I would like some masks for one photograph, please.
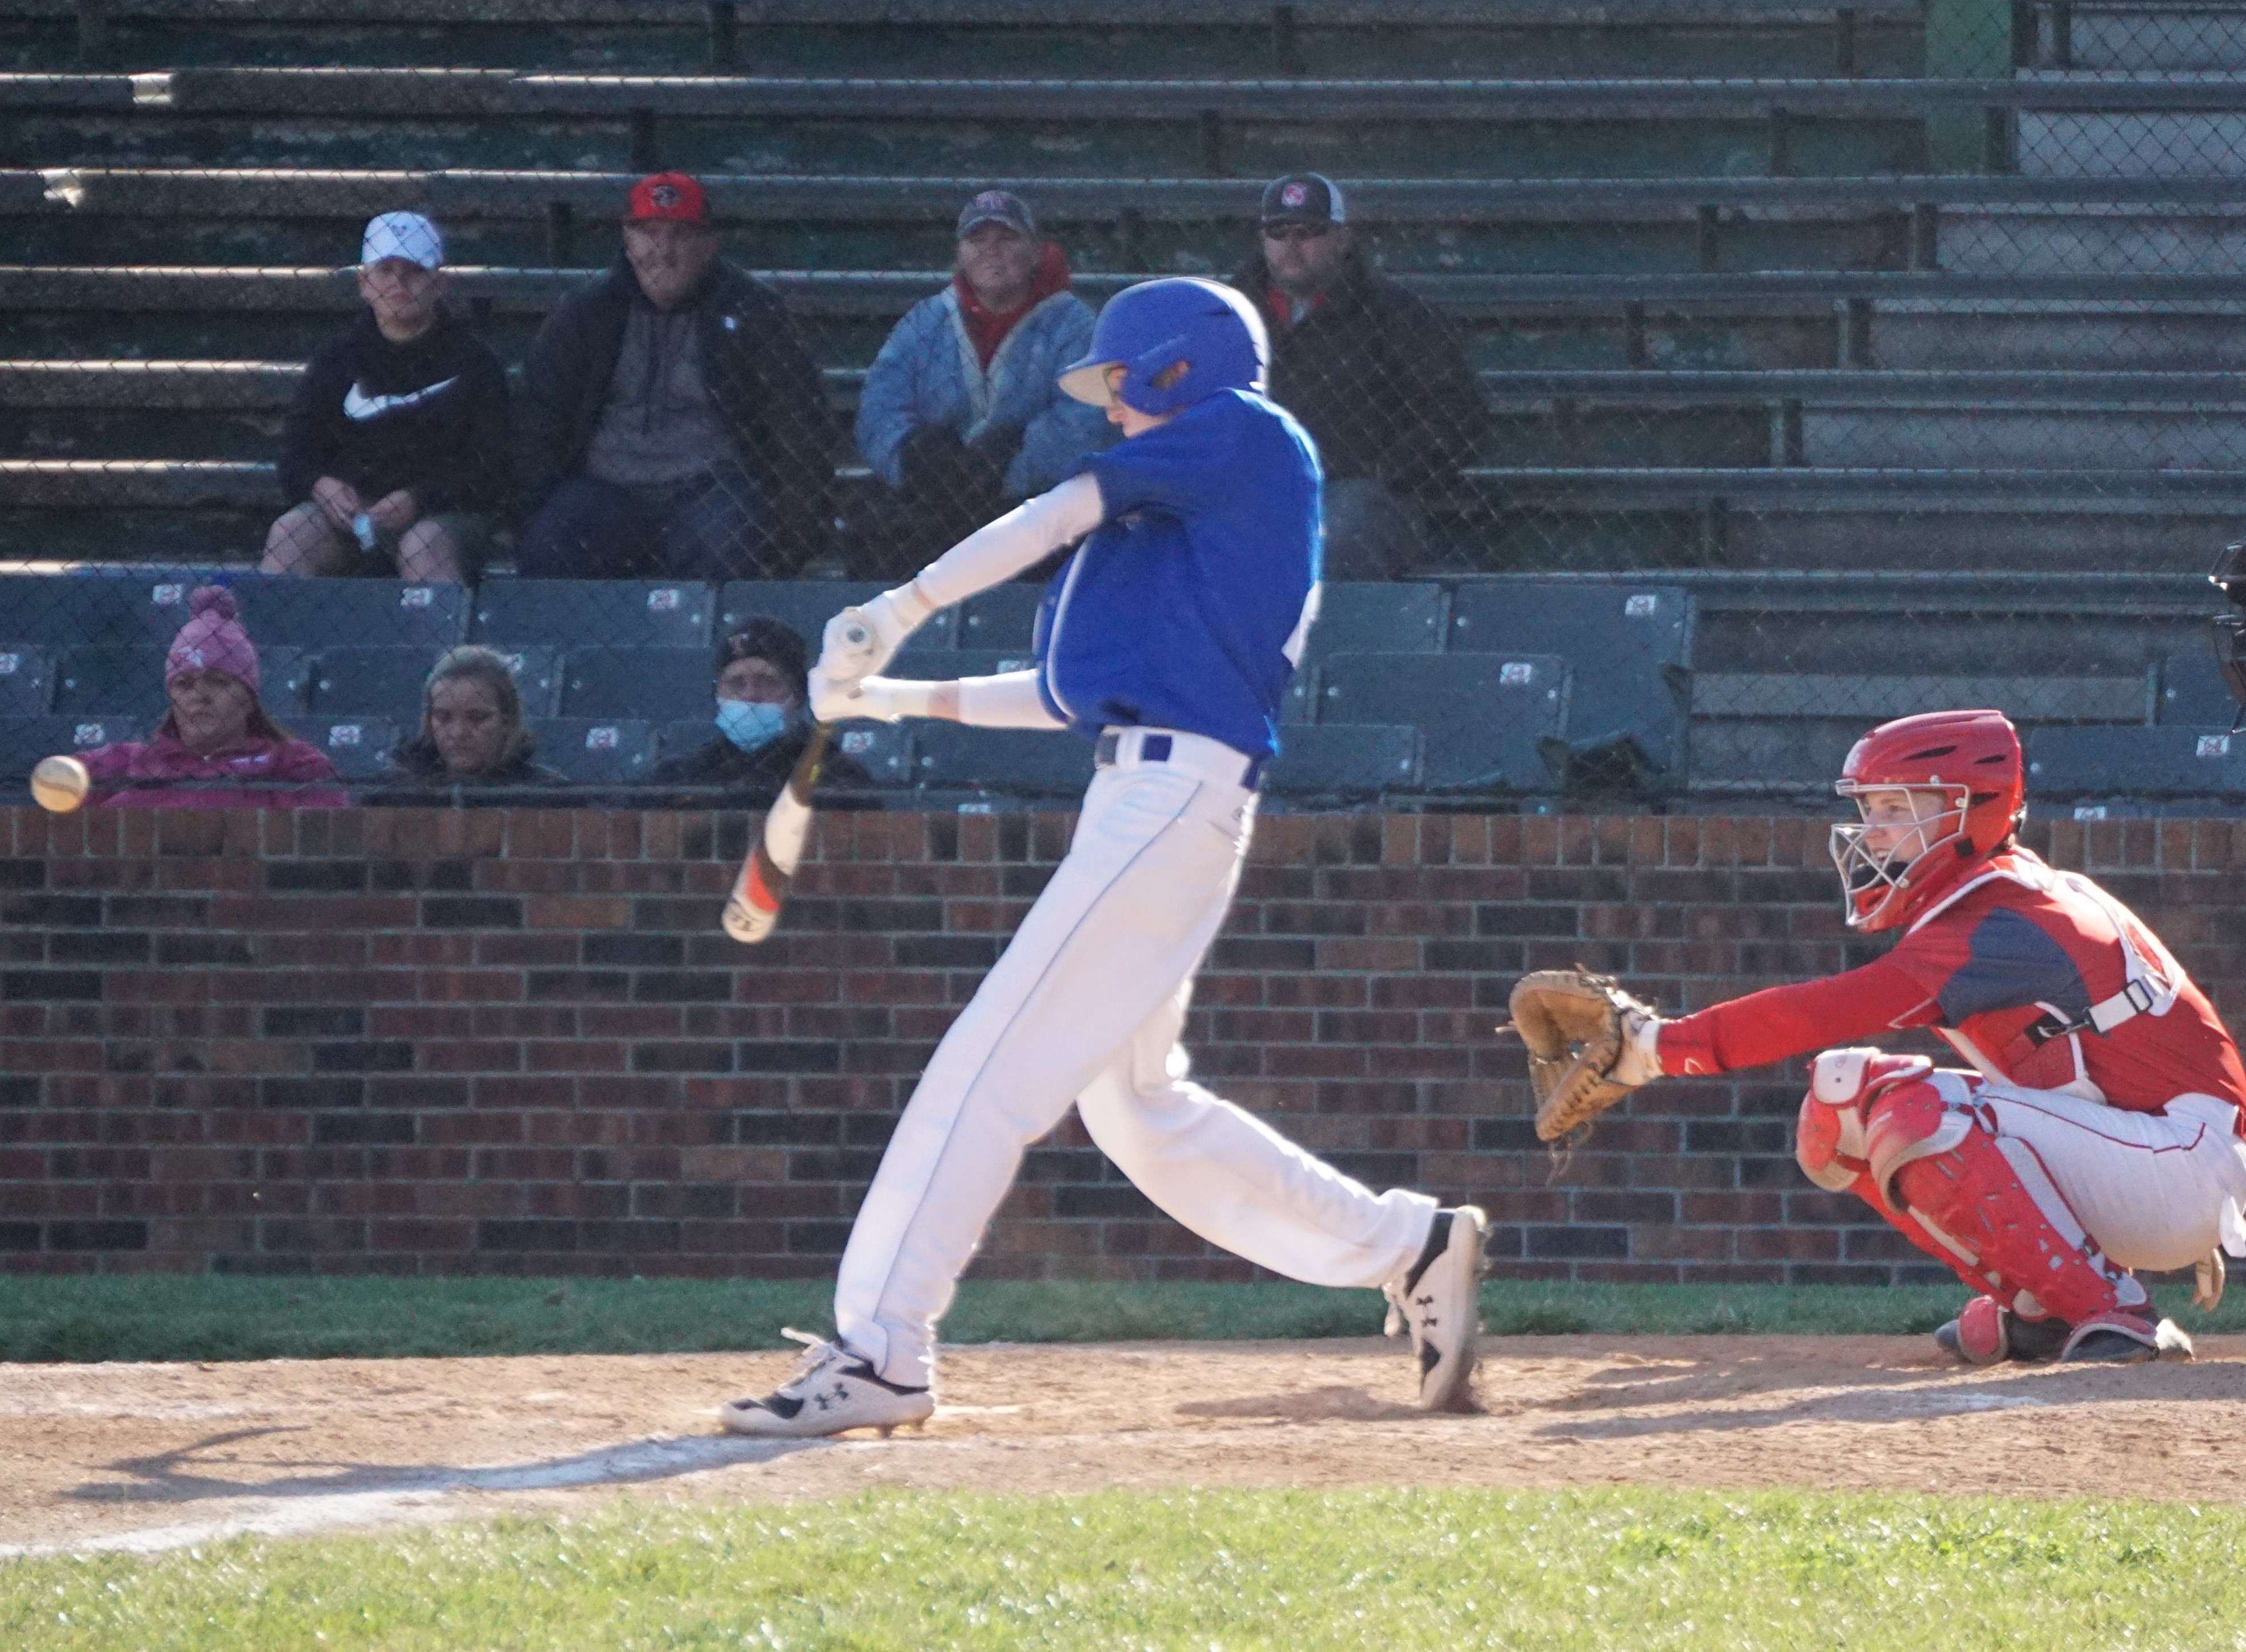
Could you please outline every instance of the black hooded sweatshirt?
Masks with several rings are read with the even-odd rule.
[[[286,504],[306,501],[316,479],[328,475],[349,483],[368,505],[402,487],[412,493],[419,514],[466,511],[500,513],[507,508],[513,463],[507,377],[498,356],[457,316],[446,309],[422,336],[401,344],[384,337],[371,311],[314,352],[285,424],[279,479]]]

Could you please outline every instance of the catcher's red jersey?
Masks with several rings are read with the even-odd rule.
[[[1750,995],[1665,1024],[1659,1038],[1664,1071],[1679,1076],[1746,1068],[1909,1028],[1934,1027],[1978,1069],[2027,1089],[2063,1090],[2133,1111],[2156,1111],[2180,1093],[2203,1092],[2246,1109],[2246,1074],[2233,1041],[2205,997],[2151,930],[2089,878],[2053,870],[2029,851],[2015,849],[2001,853],[1913,924],[1886,957],[1840,976]]]

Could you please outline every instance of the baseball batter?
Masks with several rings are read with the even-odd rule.
[[[1943,1350],[1976,1364],[2010,1359],[2132,1362],[2191,1352],[2184,1333],[2153,1314],[2147,1292],[2128,1270],[2199,1267],[2203,1301],[2220,1294],[2222,1250],[2246,1254],[2246,1150],[2239,1139],[2246,1080],[2235,1044],[2204,996],[2148,928],[2089,877],[2055,870],[2016,841],[2025,787],[2018,734],[2000,711],[1964,710],[1907,717],[1874,729],[1849,754],[1836,789],[1857,806],[1862,820],[1834,826],[1830,841],[1850,928],[1902,932],[1894,949],[1875,962],[1826,980],[1775,988],[1667,1021],[1617,996],[1621,1051],[1608,1074],[1616,1095],[1659,1077],[1719,1074],[1911,1028],[1934,1028],[1971,1066],[1961,1071],[1868,1047],[1830,1048],[1816,1057],[1797,1126],[1798,1162],[1820,1187],[1856,1193],[1920,1249],[1952,1268],[1977,1295],[1935,1337]]]
[[[1228,910],[1251,834],[1260,772],[1275,752],[1282,697],[1317,610],[1321,480],[1313,444],[1291,418],[1261,395],[1268,352],[1260,318],[1229,289],[1182,278],[1143,283],[1118,295],[1099,317],[1090,353],[1059,378],[1068,395],[1105,407],[1125,437],[1066,482],[978,531],[901,587],[832,621],[811,687],[819,718],[936,717],[988,726],[1072,731],[1096,743],[1097,765],[1069,851],[994,969],[941,1043],[902,1117],[856,1220],[839,1271],[834,1341],[813,1339],[796,1373],[772,1394],[724,1405],[725,1426],[753,1436],[809,1436],[919,1422],[932,1413],[936,1327],[1029,1144],[1054,1127],[1073,1101],[1092,1139],[1157,1206],[1205,1238],[1269,1270],[1333,1287],[1383,1287],[1419,1359],[1419,1404],[1449,1409],[1465,1403],[1474,1358],[1484,1217],[1405,1190],[1375,1194],[1191,1081],[1180,1036],[1194,976]],[[879,671],[920,622],[1080,540],[1044,598],[1031,670],[934,684],[888,679]]]

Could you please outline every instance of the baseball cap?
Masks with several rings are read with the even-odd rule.
[[[1260,202],[1260,220],[1264,222],[1299,222],[1339,224],[1346,221],[1343,193],[1337,186],[1322,173],[1304,173],[1281,177],[1266,187]]]
[[[624,222],[665,219],[702,226],[709,222],[705,193],[697,179],[682,173],[669,172],[647,176],[632,187]]]
[[[1019,197],[1009,192],[993,189],[978,193],[961,209],[955,236],[963,240],[972,229],[986,222],[1002,222],[1024,236],[1035,235],[1035,224],[1030,208]]]
[[[425,216],[408,211],[396,211],[378,215],[369,221],[363,235],[361,265],[369,267],[389,258],[402,259],[430,271],[440,268],[445,261],[442,237],[435,225]]]

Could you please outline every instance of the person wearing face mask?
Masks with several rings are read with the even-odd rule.
[[[818,366],[776,292],[723,257],[702,185],[682,173],[644,178],[631,190],[618,262],[594,285],[568,296],[541,327],[526,361],[522,412],[533,512],[517,545],[518,572],[534,577],[658,577],[712,581],[790,575],[825,542],[838,432]]]
[[[157,808],[341,807],[350,803],[326,755],[280,726],[262,705],[260,667],[255,650],[237,616],[236,598],[224,588],[203,587],[190,594],[191,616],[175,637],[166,659],[167,715],[146,741],[116,743],[76,753],[93,780],[88,805]]]
[[[650,778],[656,786],[688,788],[650,802],[650,807],[766,807],[779,794],[811,736],[807,682],[808,658],[806,644],[794,630],[775,617],[752,615],[718,644],[714,663],[715,736],[704,746],[659,765]],[[819,788],[821,806],[851,806],[849,793],[871,790],[872,779],[860,765],[841,751],[829,751]]]
[[[539,803],[510,795],[519,788],[550,788],[569,785],[566,776],[535,761],[534,738],[526,725],[518,687],[504,657],[488,647],[465,644],[442,655],[425,683],[423,717],[419,732],[400,743],[391,759],[397,782],[373,800],[387,804],[487,806]]]

